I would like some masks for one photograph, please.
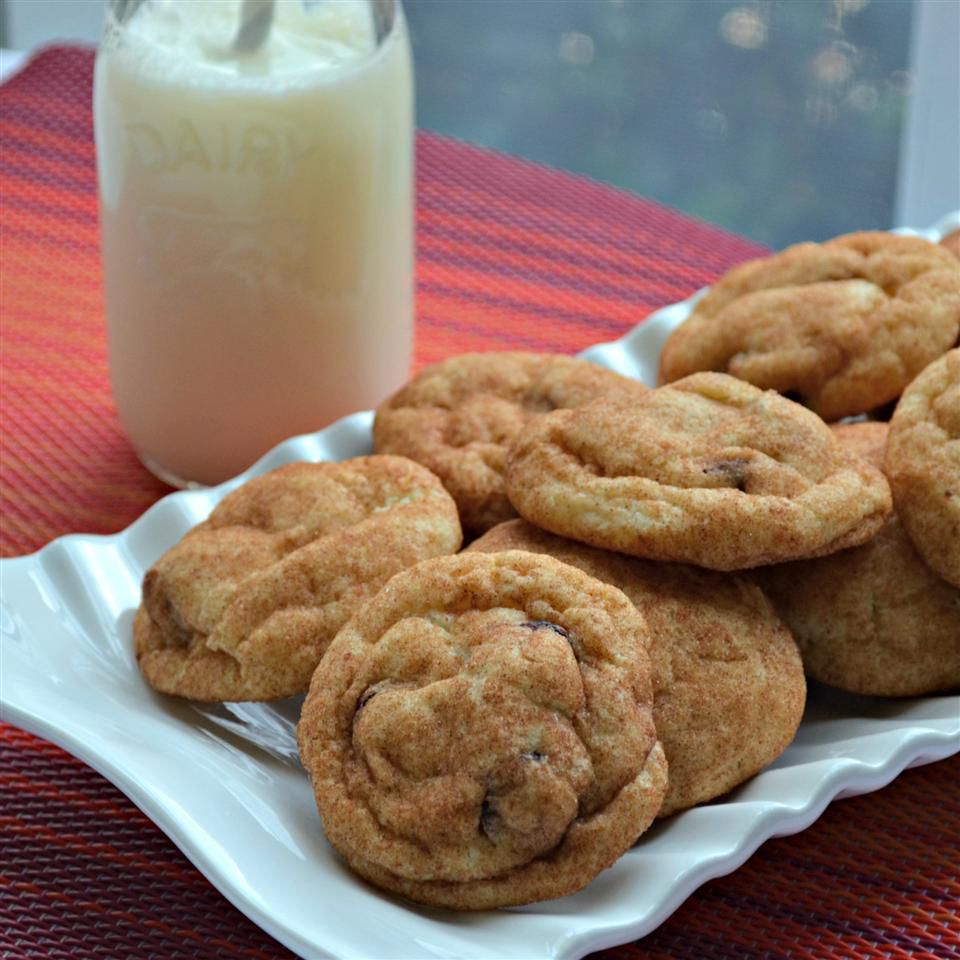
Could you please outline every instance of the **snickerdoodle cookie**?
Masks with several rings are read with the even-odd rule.
[[[960,229],[957,229],[943,237],[940,241],[940,245],[947,249],[956,257],[960,260]]]
[[[724,794],[774,760],[789,745],[802,718],[806,695],[803,669],[796,644],[763,592],[747,577],[708,571],[685,565],[655,563],[600,550],[547,533],[520,519],[496,526],[470,545],[469,551],[495,552],[516,549],[552,556],[622,590],[643,614],[649,628],[654,698],[654,721],[669,764],[669,785],[659,816],[666,816]]]
[[[511,451],[506,477],[506,491],[521,516],[538,526],[595,546],[652,559],[683,562],[720,570],[731,570],[825,554],[863,542],[874,534],[892,507],[888,485],[879,470],[840,447],[830,430],[815,414],[771,391],[765,391],[722,373],[701,373],[646,393],[628,402],[601,401],[576,409],[550,413],[531,425]]]
[[[826,557],[759,569],[754,573],[795,635],[808,674],[817,680],[854,693],[888,696],[913,696],[960,687],[960,591],[935,575],[917,554],[895,513],[888,518],[875,538],[861,546]],[[841,443],[880,466],[883,462],[889,425],[867,422],[839,425],[834,428]]]
[[[354,870],[377,885],[419,902],[460,909],[482,909],[526,903],[574,893],[625,852],[653,821],[666,789],[666,762],[654,728],[646,627],[640,614],[621,592],[549,557],[514,551],[492,555],[471,553],[425,561],[396,577],[339,632],[313,677],[297,731],[301,757],[311,779],[326,836]]]
[[[646,390],[640,383],[590,363],[567,356],[518,352],[462,354],[428,367],[377,410],[374,426],[375,451],[407,456],[435,471],[457,502],[464,529],[475,534],[516,515],[503,492],[503,477],[507,448],[528,424],[546,412],[580,406],[600,396],[616,394],[633,397]]]
[[[303,692],[327,645],[345,620],[393,574],[423,559],[456,551],[462,539],[455,505],[436,477],[416,463],[399,457],[372,456],[335,463],[296,463],[253,479],[225,497],[206,521],[192,529],[148,570],[144,579],[142,603],[134,621],[135,650],[139,666],[149,683],[159,691],[205,701],[273,699]]]
[[[900,399],[891,421],[885,469],[890,481],[898,515],[918,552],[933,570],[955,586],[960,587],[960,352],[959,348],[950,351],[927,367],[909,386]]]
[[[803,243],[767,258],[746,263],[728,272],[697,305],[689,319],[674,331],[663,348],[660,364],[660,382],[670,382],[705,369],[726,372],[764,388],[773,388],[805,404],[828,421],[866,412],[894,399],[925,366],[956,343],[960,329],[960,262],[945,248],[920,238],[862,231],[819,244]]]

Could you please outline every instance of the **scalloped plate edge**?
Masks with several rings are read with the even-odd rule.
[[[730,852],[693,863],[681,874],[667,896],[640,920],[596,927],[556,939],[550,957],[573,960],[587,952],[625,942],[647,934],[666,919],[697,887],[742,865],[767,838],[800,831],[815,821],[834,798],[875,790],[892,781],[905,767],[939,760],[960,751],[960,698],[956,722],[936,729],[913,727],[884,761],[872,764],[848,757],[837,762],[800,804],[762,802],[763,812]],[[160,500],[123,531],[109,536],[74,534],[59,538],[29,556],[0,561],[0,568],[12,569],[35,561],[45,568],[47,558],[63,550],[73,562],[76,548],[115,550],[125,561],[142,555],[145,548],[166,537],[172,544],[187,527],[204,516],[221,497],[244,481],[289,461],[328,459],[335,450],[340,458],[369,452],[370,411],[348,416],[320,432],[292,438],[276,446],[244,473],[216,487],[175,492]],[[7,689],[0,689],[0,703],[7,709],[5,719],[54,742],[86,762],[121,789],[141,809],[156,822],[228,900],[286,946],[306,956],[334,956],[314,940],[306,941],[298,931],[276,921],[275,916],[230,883],[191,833],[190,823],[170,811],[152,785],[72,734],[70,730],[10,697]],[[653,383],[649,365],[669,331],[686,316],[703,290],[684,301],[659,309],[617,341],[588,348],[580,356]],[[949,214],[927,231],[899,231],[922,235],[934,240],[960,227],[959,211]],[[12,679],[6,676],[0,688],[7,688]]]

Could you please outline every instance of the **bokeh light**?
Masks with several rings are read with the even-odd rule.
[[[731,9],[725,13],[720,22],[720,32],[725,41],[732,45],[746,49],[758,49],[766,45],[768,33],[767,22],[760,9],[746,6],[739,6]]]
[[[594,57],[594,42],[592,37],[583,33],[571,32],[561,34],[558,54],[561,60],[576,65],[585,65],[591,63]]]

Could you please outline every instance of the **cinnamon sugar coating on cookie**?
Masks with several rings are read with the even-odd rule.
[[[313,678],[297,730],[301,757],[312,782],[325,835],[355,871],[379,886],[420,902],[459,909],[482,909],[526,903],[574,893],[625,852],[654,819],[666,787],[666,763],[654,729],[646,629],[642,617],[622,593],[548,557],[515,551],[494,555],[468,554],[426,561],[398,575],[341,630]]]
[[[719,570],[734,570],[833,552],[869,540],[891,509],[890,490],[881,472],[840,448],[829,428],[813,413],[771,391],[763,391],[725,374],[703,373],[651,391],[629,404],[602,400],[576,410],[555,412],[538,421],[513,447],[506,477],[507,492],[521,516],[540,527],[592,545],[646,558],[688,563]]]
[[[503,492],[503,477],[507,448],[528,424],[546,412],[580,406],[602,395],[636,395],[644,391],[642,384],[588,362],[563,355],[516,352],[461,354],[426,368],[378,409],[374,425],[374,443],[376,452],[405,455],[428,467],[440,477],[460,508],[462,522],[466,531],[479,532],[516,515]]]
[[[691,316],[668,339],[661,354],[660,382],[670,382],[701,370],[726,372],[764,388],[775,389],[800,401],[829,421],[866,412],[897,398],[909,382],[929,363],[955,344],[960,333],[960,262],[943,247],[920,238],[865,231],[840,237],[822,244],[802,243],[775,255],[738,266],[723,277],[696,306]]]
[[[960,687],[960,591],[936,575],[918,555],[896,514],[891,515],[874,538],[861,546],[826,557],[759,569],[754,575],[773,600],[797,639],[807,673],[814,679],[850,692],[880,696],[917,696]],[[884,461],[889,425],[868,422],[837,425],[834,429],[844,446],[880,466]]]
[[[373,456],[336,463],[295,463],[256,477],[226,496],[205,521],[194,528],[146,572],[142,602],[134,621],[135,649],[139,667],[150,684],[160,691],[203,701],[268,700],[304,692],[324,649],[347,618],[393,574],[425,558],[455,552],[462,539],[455,505],[435,475],[404,457]]]
[[[942,238],[939,244],[951,253],[960,261],[960,229],[956,229]]]
[[[932,570],[955,586],[960,587],[960,347],[948,352],[924,370],[903,394],[892,417],[885,467],[892,488],[898,515],[917,550]]]
[[[791,742],[802,718],[806,690],[802,663],[794,640],[761,590],[748,577],[713,572],[685,565],[654,563],[594,548],[547,533],[520,519],[499,525],[471,544],[467,551],[495,552],[514,549],[547,554],[623,591],[643,615],[649,628],[654,698],[654,721],[669,764],[669,785],[659,816],[666,816],[724,794],[773,761]]]

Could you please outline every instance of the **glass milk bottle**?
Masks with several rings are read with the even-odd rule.
[[[284,437],[321,428],[341,415],[374,406],[401,385],[409,374],[413,332],[413,124],[411,55],[401,7],[386,0],[111,0],[96,66],[94,98],[104,274],[111,380],[120,418],[141,459],[157,475],[176,484],[219,482],[241,471]]]

